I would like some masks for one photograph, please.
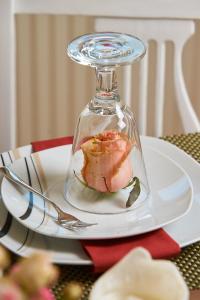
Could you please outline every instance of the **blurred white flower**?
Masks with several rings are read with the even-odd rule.
[[[146,250],[142,248],[138,248],[128,253],[124,258],[100,277],[95,283],[90,294],[89,300],[153,300],[189,300],[189,292],[186,284],[183,278],[174,264],[167,260],[156,260],[152,259],[150,253]]]

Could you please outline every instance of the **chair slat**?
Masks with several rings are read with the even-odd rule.
[[[184,0],[175,0],[171,3],[167,0],[162,0],[162,5],[159,0],[154,0],[149,6],[149,0],[143,0],[137,1],[129,0],[125,0],[122,2],[116,2],[116,0],[103,0],[99,1],[83,0],[14,0],[15,4],[14,9],[15,13],[26,13],[37,14],[41,13],[46,14],[62,14],[81,15],[104,16],[130,17],[141,18],[157,18],[196,19],[200,18],[199,0],[182,1]]]
[[[156,72],[156,77],[155,82],[156,80],[155,100],[155,135],[160,137],[163,133],[163,121],[164,115],[163,117],[164,111],[164,98],[165,78],[165,54],[166,50],[165,43],[163,42],[157,46],[157,53]]]
[[[176,47],[175,52],[175,58],[176,64],[174,64],[174,69],[175,87],[177,99],[178,108],[182,118],[183,127],[185,132],[191,132],[200,131],[200,122],[195,112],[188,95],[185,84],[183,75],[182,66],[182,47],[178,46],[180,47]]]
[[[148,101],[148,50],[146,54],[146,55],[141,62],[140,64],[139,83],[140,81],[139,90],[139,95],[138,112],[139,110],[138,117],[138,125],[140,134],[145,135],[147,134],[147,123]]]
[[[0,152],[2,152],[12,148],[15,146],[16,134],[16,109],[15,86],[15,27],[14,18],[12,14],[12,1],[4,1],[0,0],[0,42],[1,40],[0,49]]]
[[[132,100],[132,69],[131,65],[127,65],[129,66],[125,66],[123,72],[124,79],[123,92],[123,101],[129,106],[131,106]]]

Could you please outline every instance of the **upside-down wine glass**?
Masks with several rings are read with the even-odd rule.
[[[84,211],[101,214],[110,214],[123,213],[130,210],[135,210],[148,200],[149,191],[149,187],[145,169],[139,135],[133,114],[127,106],[121,104],[118,89],[116,75],[116,67],[130,64],[142,58],[146,51],[145,46],[141,40],[133,36],[121,33],[107,32],[87,34],[74,39],[68,46],[67,51],[70,58],[78,63],[89,66],[94,68],[96,72],[96,93],[89,103],[80,114],[75,132],[72,150],[72,155],[69,172],[65,186],[65,197],[68,202],[75,207]]]

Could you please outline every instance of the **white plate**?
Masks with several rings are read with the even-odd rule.
[[[0,197],[0,242],[6,247],[18,255],[23,256],[28,256],[35,251],[43,249],[52,255],[52,259],[54,263],[90,265],[91,261],[82,249],[78,241],[65,239],[54,239],[41,235],[30,230],[23,226],[10,215],[6,209]],[[142,137],[141,140],[144,150],[146,146],[151,146],[173,159],[182,166],[189,175],[192,181],[194,192],[194,200],[191,209],[187,215],[170,225],[164,227],[165,230],[183,247],[192,243],[200,240],[200,187],[199,183],[200,173],[200,167],[197,162],[184,152],[175,146],[169,143],[156,138]],[[21,157],[30,156],[32,149],[31,144],[5,153],[0,158],[0,165],[2,165],[1,158],[3,158],[4,164],[9,165],[13,161]],[[0,181],[2,180],[2,176],[0,173]]]
[[[82,239],[100,239],[115,238],[131,236],[151,231],[170,223],[178,219],[187,213],[191,207],[192,202],[193,190],[192,184],[190,179],[183,169],[167,157],[149,147],[144,148],[144,156],[151,193],[146,202],[138,209],[126,211],[119,214],[103,214],[89,213],[78,209],[70,205],[64,198],[63,194],[65,181],[70,160],[71,146],[67,145],[50,149],[33,154],[29,157],[15,161],[11,167],[18,175],[35,188],[48,194],[50,199],[65,211],[70,213],[87,222],[98,224],[76,231],[68,230],[58,225],[54,220],[58,214],[52,206],[46,205],[43,199],[28,192],[4,178],[1,187],[1,192],[4,203],[10,213],[22,224],[32,230],[44,235],[61,238]],[[121,209],[123,202],[123,198],[120,191],[120,197],[114,197],[113,206],[117,203]],[[109,203],[113,200],[109,198]]]
[[[200,178],[200,164],[190,156],[186,154],[183,150],[180,149],[168,142],[158,139],[150,137],[143,137],[142,140],[143,147],[150,146],[156,149],[172,158],[175,162],[179,163],[182,167],[187,173],[191,179],[193,186],[194,197],[193,198],[193,203],[191,208],[187,215],[182,218],[174,223],[168,225],[164,227],[165,231],[174,239],[175,239],[180,246],[184,247],[200,240],[200,186],[199,182]]]

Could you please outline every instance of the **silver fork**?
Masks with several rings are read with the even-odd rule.
[[[2,171],[5,177],[12,181],[13,182],[27,189],[37,195],[41,197],[47,202],[51,204],[57,212],[57,216],[56,223],[61,226],[65,228],[70,230],[74,230],[91,226],[96,225],[98,224],[96,223],[90,223],[84,222],[80,220],[74,216],[70,214],[65,212],[47,197],[41,193],[30,186],[25,182],[16,174],[9,168],[6,166],[2,166],[1,168],[0,166],[0,171]]]

